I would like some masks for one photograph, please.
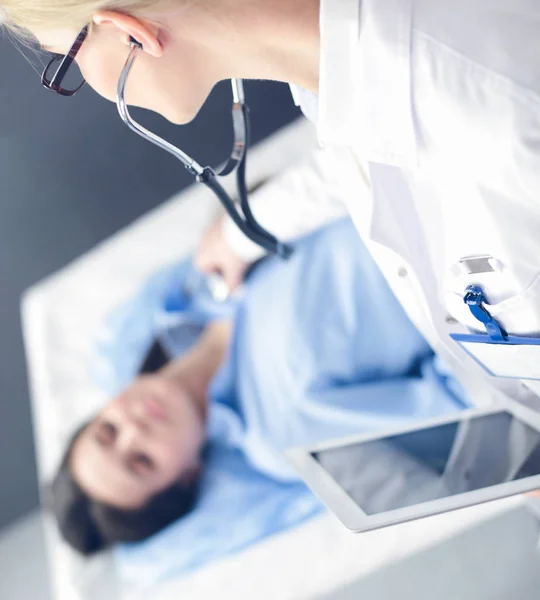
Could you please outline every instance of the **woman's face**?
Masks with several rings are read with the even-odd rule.
[[[73,447],[70,464],[73,475],[82,489],[96,501],[127,509],[140,507],[153,496],[178,481],[193,478],[199,468],[200,454],[205,438],[204,419],[198,407],[176,380],[171,380],[159,375],[139,377],[130,387],[109,403],[91,423],[82,432]]]

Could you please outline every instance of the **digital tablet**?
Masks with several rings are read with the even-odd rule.
[[[361,532],[441,513],[533,490],[540,489],[540,415],[525,407],[516,405],[509,409],[470,409],[454,415],[434,419],[383,433],[356,436],[313,447],[295,448],[287,451],[287,457],[308,486],[350,530]]]

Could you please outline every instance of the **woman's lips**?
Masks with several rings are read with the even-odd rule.
[[[162,405],[159,401],[152,397],[147,397],[144,399],[144,403],[147,413],[152,417],[159,420],[167,420],[167,414]]]

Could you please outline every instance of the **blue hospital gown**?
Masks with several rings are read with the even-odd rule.
[[[367,431],[380,431],[405,421],[458,410],[464,406],[462,393],[439,365],[429,347],[409,321],[349,221],[338,222],[299,241],[291,260],[268,259],[255,270],[245,286],[245,297],[237,303],[213,306],[203,287],[189,298],[183,294],[186,280],[196,281],[191,264],[185,261],[153,275],[134,299],[111,314],[101,350],[99,381],[113,393],[133,379],[141,356],[156,334],[155,315],[168,306],[191,322],[202,322],[218,315],[235,314],[234,338],[228,356],[211,385],[208,430],[209,443],[198,503],[191,513],[142,543],[123,545],[115,549],[115,563],[122,578],[134,585],[148,586],[157,581],[178,576],[310,518],[319,512],[322,507],[299,480],[282,454],[285,448]]]
[[[216,403],[234,407],[241,423],[243,450],[249,461],[260,471],[276,479],[295,480],[296,476],[284,458],[283,449],[370,431],[379,431],[409,421],[457,411],[467,405],[463,392],[438,361],[428,345],[409,320],[358,235],[351,221],[347,219],[333,224],[300,241],[292,258],[285,262],[277,258],[268,259],[255,269],[246,286],[246,295],[237,310],[233,343],[228,358],[213,382],[211,395]]]

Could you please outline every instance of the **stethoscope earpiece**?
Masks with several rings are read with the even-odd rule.
[[[132,46],[134,46],[141,50],[143,49],[143,47],[141,43],[131,36],[129,38],[131,47]]]

